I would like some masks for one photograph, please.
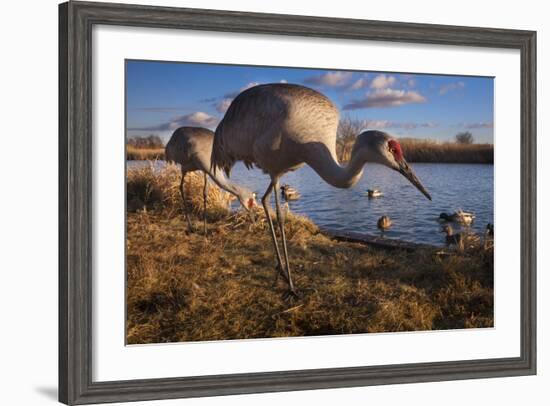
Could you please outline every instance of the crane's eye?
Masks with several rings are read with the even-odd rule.
[[[388,148],[389,150],[392,154],[395,159],[399,161],[403,159],[403,155],[401,147],[398,142],[394,140],[390,140],[389,142],[388,140]]]

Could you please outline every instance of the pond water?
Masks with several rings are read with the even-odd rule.
[[[433,200],[429,201],[399,173],[377,164],[368,164],[365,168],[363,176],[353,188],[343,189],[334,188],[326,183],[307,165],[294,172],[287,173],[281,180],[281,184],[288,184],[298,189],[301,195],[299,200],[289,202],[291,211],[308,217],[320,226],[336,231],[351,231],[374,235],[381,235],[376,225],[379,217],[387,214],[393,221],[392,227],[384,233],[384,237],[425,244],[442,245],[445,237],[440,231],[441,226],[437,219],[442,211],[451,213],[459,209],[475,213],[476,219],[470,228],[476,232],[483,233],[488,222],[493,224],[493,208],[494,196],[493,165],[475,164],[432,164],[412,163],[412,167],[431,195]],[[248,170],[239,162],[233,169],[231,177],[233,181],[246,186],[258,193],[258,199],[262,196],[269,183],[269,177],[257,169]],[[368,199],[366,189],[379,189],[384,193],[381,198]],[[452,225],[455,230],[460,231],[459,225]],[[138,163],[129,162],[129,167]]]

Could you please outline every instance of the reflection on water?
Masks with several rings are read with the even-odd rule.
[[[281,184],[287,183],[298,189],[302,198],[288,203],[293,212],[308,216],[317,224],[330,229],[344,231],[352,231],[376,235],[380,234],[375,224],[380,216],[387,215],[392,219],[393,225],[384,235],[388,238],[394,238],[413,242],[441,245],[444,239],[438,220],[440,212],[452,212],[459,209],[474,212],[477,218],[471,228],[477,232],[483,233],[487,223],[493,223],[493,165],[471,164],[412,164],[416,173],[431,194],[433,200],[429,201],[400,174],[377,164],[368,164],[360,181],[352,189],[337,189],[327,184],[307,165],[296,171],[286,174],[281,180]],[[269,183],[269,177],[257,169],[248,170],[239,162],[232,171],[231,179],[252,189],[261,197]],[[384,194],[381,198],[369,199],[366,194],[366,189],[380,189]],[[130,167],[139,163],[129,162]]]

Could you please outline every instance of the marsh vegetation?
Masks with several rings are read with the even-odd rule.
[[[306,217],[287,213],[286,232],[293,263],[293,275],[301,297],[291,302],[281,299],[286,288],[281,278],[276,279],[275,262],[266,222],[259,212],[253,224],[246,213],[228,210],[230,195],[210,186],[207,205],[208,238],[200,232],[188,233],[182,213],[182,204],[179,192],[179,169],[172,165],[159,169],[151,165],[127,169],[127,340],[129,344],[295,336],[489,327],[493,326],[493,250],[479,238],[472,238],[461,251],[434,247],[410,251],[377,249],[361,243],[338,241],[324,234]],[[202,207],[202,174],[194,173],[187,176],[185,186],[196,230],[200,230]]]

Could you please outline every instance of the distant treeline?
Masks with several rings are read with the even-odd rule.
[[[470,163],[493,164],[494,160],[494,148],[493,144],[464,144],[448,142],[444,143],[439,143],[427,140],[409,139],[400,139],[406,160],[412,162],[441,163]]]
[[[127,139],[126,148],[126,160],[160,160],[164,159],[164,144],[159,136],[153,134],[148,136],[135,136]]]
[[[438,142],[424,139],[404,138],[399,139],[406,159],[410,162],[441,163],[471,163],[492,164],[494,160],[493,154],[494,150],[493,144],[475,144],[473,135],[468,132],[462,132],[455,135],[455,142]],[[337,134],[337,155],[340,162],[348,162],[357,136],[365,126],[364,122],[360,120],[355,120],[345,116],[340,122]]]
[[[137,149],[159,149],[164,148],[164,144],[161,138],[157,135],[152,134],[148,136],[135,136],[127,139],[127,146],[136,148]]]
[[[126,150],[126,160],[164,160],[164,147],[158,148],[143,148],[127,145]]]
[[[475,144],[473,137],[470,133],[458,133],[456,137],[456,142],[438,142],[430,140],[409,138],[400,138],[399,140],[403,148],[405,158],[410,162],[441,163],[470,163],[493,164],[494,160],[494,144]],[[155,135],[144,137],[135,137],[127,139],[127,160],[164,160],[164,146],[162,140]],[[363,127],[361,121],[344,118],[340,124],[337,136],[337,155],[340,162],[347,162],[350,158],[355,139]]]

